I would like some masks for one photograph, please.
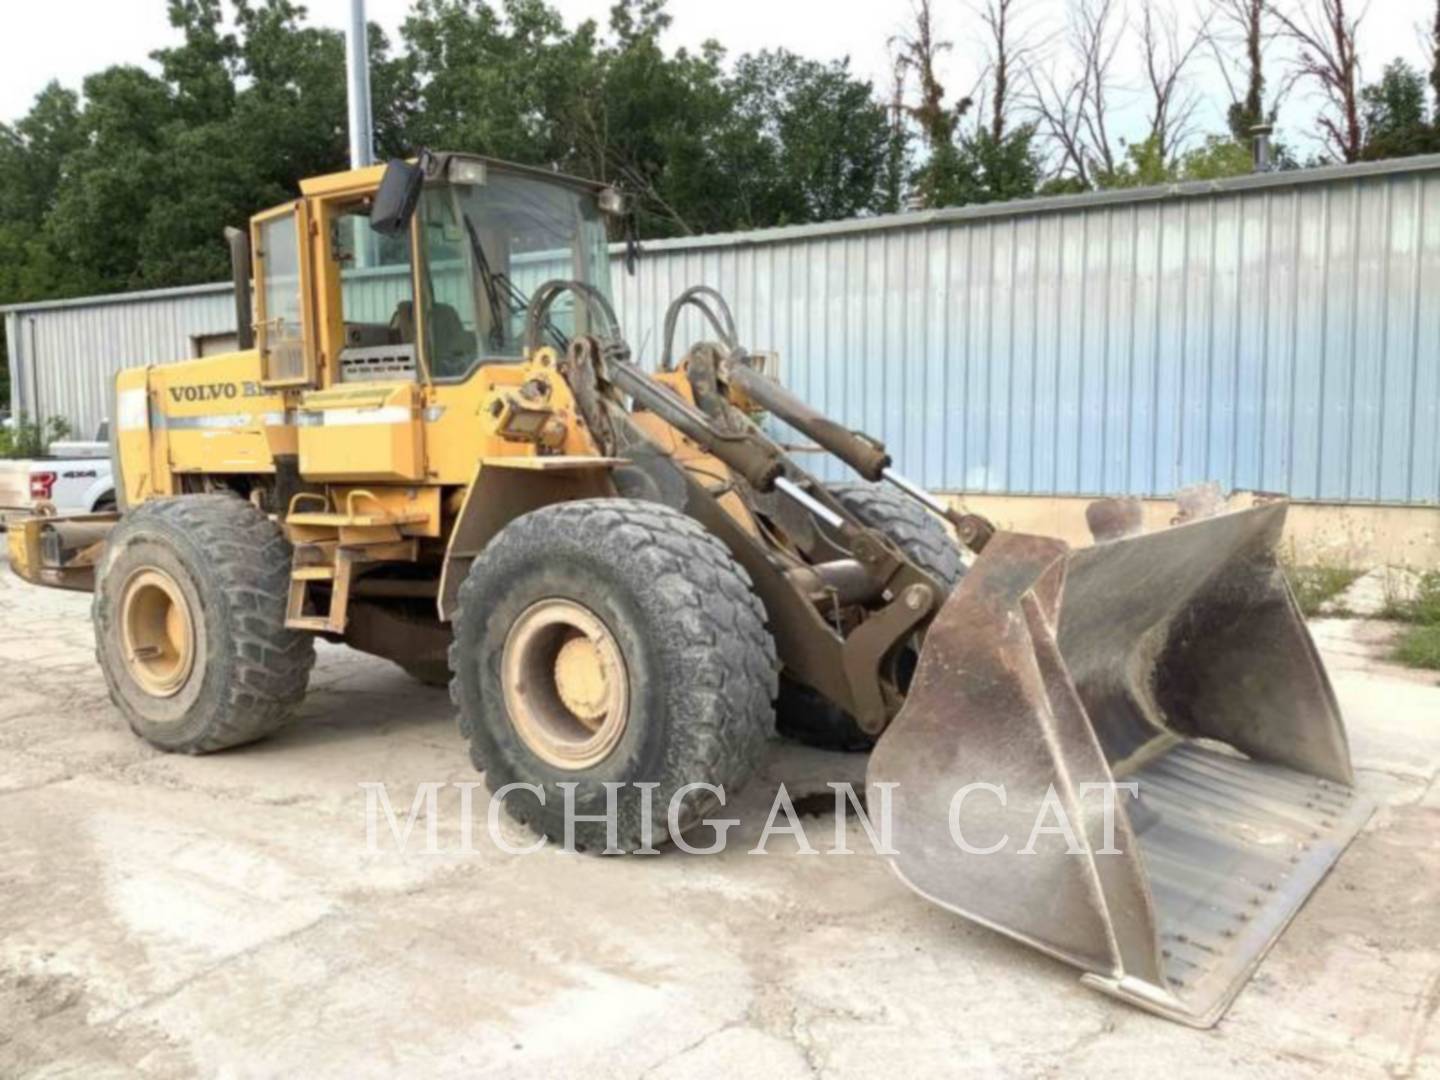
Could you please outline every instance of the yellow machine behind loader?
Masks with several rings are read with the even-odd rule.
[[[532,828],[559,838],[569,783],[581,816],[615,807],[620,848],[642,844],[642,803],[679,812],[654,815],[654,839],[686,830],[752,775],[776,727],[831,747],[870,748],[869,808],[892,810],[895,871],[923,896],[1080,966],[1094,985],[1186,1023],[1212,1024],[1369,813],[1355,794],[1343,726],[1325,674],[1276,561],[1284,504],[1194,520],[1149,536],[1123,529],[1124,506],[1097,507],[1098,544],[1073,552],[1056,540],[1003,532],[943,504],[895,472],[883,445],[807,409],[741,345],[723,299],[697,286],[670,306],[658,371],[635,366],[609,301],[607,216],[624,212],[620,193],[592,183],[461,154],[426,155],[303,183],[301,197],[230,233],[241,352],[124,372],[116,380],[112,430],[120,514],[23,521],[10,531],[11,566],[30,582],[93,590],[97,651],[115,706],[139,735],[164,750],[203,754],[259,739],[282,724],[305,693],[318,635],[392,660],[426,682],[449,683],[474,760],[493,788],[523,780],[549,796],[526,806]],[[824,486],[754,423],[761,411],[786,423],[853,468],[861,482]],[[671,362],[676,325],[686,307],[708,319],[715,336]],[[606,825],[580,821],[580,844],[605,847]],[[955,536],[978,554],[967,574]]]

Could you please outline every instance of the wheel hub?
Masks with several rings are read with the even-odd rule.
[[[140,688],[153,697],[172,697],[181,690],[193,671],[196,651],[195,630],[188,603],[177,582],[164,571],[152,567],[136,571],[124,585],[121,600],[122,643],[127,671]]]
[[[628,722],[628,675],[618,643],[606,625],[589,609],[575,601],[555,598],[537,602],[520,615],[508,633],[502,655],[502,676],[507,714],[518,735],[531,751],[552,766],[573,771],[587,769],[605,759],[621,740]]]
[[[605,715],[609,690],[607,674],[600,652],[593,641],[583,635],[567,639],[559,650],[555,662],[555,684],[562,703],[588,727],[595,731]]]

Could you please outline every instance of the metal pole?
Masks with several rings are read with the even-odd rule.
[[[346,40],[349,133],[351,168],[362,168],[374,164],[373,137],[373,122],[368,64],[367,26],[364,0],[351,0],[350,17]]]

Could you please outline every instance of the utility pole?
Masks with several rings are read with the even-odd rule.
[[[364,0],[350,0],[350,19],[346,40],[349,136],[351,168],[361,168],[374,164],[373,123],[368,62],[367,25]]]

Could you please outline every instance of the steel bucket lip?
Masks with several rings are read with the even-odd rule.
[[[1167,1018],[1198,1028],[1212,1028],[1225,1014],[1267,956],[1371,818],[1377,804],[1358,790],[1351,788],[1351,804],[1330,829],[1301,858],[1273,902],[1260,909],[1234,941],[1216,968],[1193,987],[1175,988],[1168,977],[1163,986],[1122,972],[1111,974],[1088,971],[1081,975],[1081,983]],[[1145,860],[1142,843],[1141,862]]]
[[[1210,977],[1171,986],[1160,938],[1166,913],[1128,814],[1121,813],[1130,843],[1123,861],[1094,855],[1038,873],[1030,866],[1008,871],[954,863],[941,853],[929,864],[905,853],[887,860],[903,882],[932,902],[1083,969],[1087,983],[1150,1011],[1202,1028],[1216,1022],[1324,875],[1368,819],[1373,808],[1355,794],[1347,743],[1329,680],[1274,555],[1288,507],[1276,502],[1183,522],[1167,530],[1119,538],[1074,551],[1061,540],[999,532],[931,625],[910,698],[872,754],[868,783],[899,781],[920,791],[900,813],[911,829],[932,830],[928,852],[943,851],[946,821],[931,821],[938,806],[925,792],[969,779],[1018,777],[1033,784],[1049,774],[1076,790],[1081,782],[1115,782],[1111,752],[1096,730],[1096,715],[1110,723],[1105,684],[1103,645],[1079,645],[1081,670],[1103,675],[1099,683],[1078,685],[1063,647],[1066,603],[1081,609],[1073,626],[1104,625],[1106,606],[1124,604],[1132,567],[1147,565],[1142,605],[1169,621],[1174,604],[1151,588],[1164,575],[1164,560],[1191,558],[1185,596],[1205,596],[1205,607],[1218,611],[1238,597],[1242,614],[1253,595],[1259,614],[1251,629],[1285,656],[1268,690],[1294,679],[1306,685],[1275,731],[1291,730],[1317,739],[1307,752],[1287,747],[1261,739],[1236,751],[1265,769],[1285,769],[1301,781],[1336,785],[1351,799],[1346,811],[1300,859],[1274,903],[1267,903],[1224,950],[1227,958]],[[1119,757],[1130,777],[1197,735],[1232,741],[1204,730],[1176,729],[1163,713],[1155,732],[1168,738],[1133,760]],[[1249,662],[1251,650],[1225,643],[1218,657],[1222,676]],[[1127,620],[1117,647],[1128,652],[1150,617],[1142,610]],[[1069,589],[1072,567],[1082,580]],[[945,875],[958,875],[953,893]]]

